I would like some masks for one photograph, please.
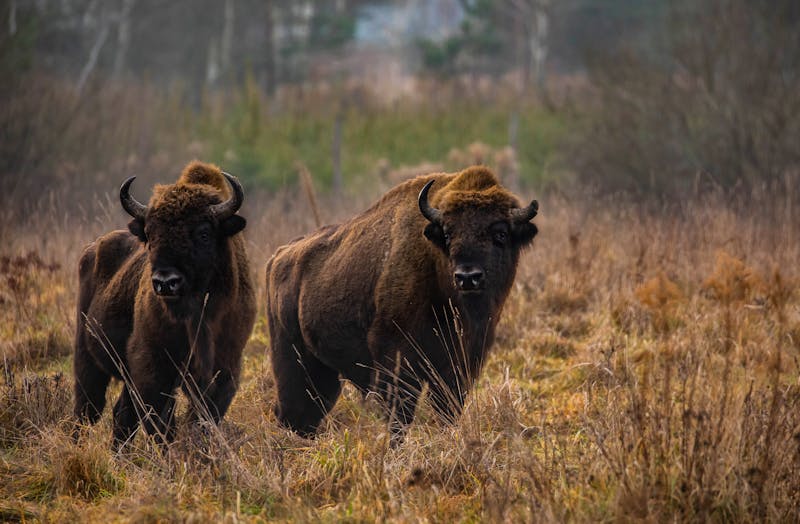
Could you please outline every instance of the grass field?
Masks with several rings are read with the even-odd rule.
[[[68,419],[72,402],[71,341],[75,320],[76,262],[83,245],[105,231],[127,223],[112,194],[98,210],[68,213],[45,204],[34,212],[8,209],[0,222],[0,338],[4,372],[0,392],[0,520],[173,522],[240,521],[649,521],[797,521],[800,517],[800,298],[797,294],[800,210],[789,183],[739,200],[713,194],[655,209],[621,199],[551,195],[540,198],[539,236],[523,257],[493,351],[460,421],[452,427],[439,424],[425,403],[402,446],[390,448],[386,426],[376,409],[349,385],[315,440],[304,440],[278,427],[271,411],[275,394],[266,348],[269,340],[262,314],[245,352],[243,383],[224,423],[207,434],[182,426],[177,443],[164,456],[140,434],[127,454],[110,453],[110,412],[75,445],[70,438]],[[298,191],[285,191],[274,197],[250,197],[241,213],[250,219],[246,235],[254,270],[259,276],[275,247],[314,227],[308,203]],[[339,220],[369,205],[366,194],[355,202],[325,201],[320,205],[324,222]]]

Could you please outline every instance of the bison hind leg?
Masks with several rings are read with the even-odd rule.
[[[342,387],[338,371],[328,367],[303,348],[298,349],[292,344],[282,344],[277,340],[273,341],[272,361],[278,395],[275,414],[280,424],[305,437],[310,437],[316,432],[320,423],[336,402],[341,392]]]
[[[74,391],[75,395],[74,416],[79,424],[95,424],[99,419],[104,409],[106,401],[105,395],[111,377],[96,365],[93,359],[84,347],[79,347],[75,355],[74,364],[75,382]]]

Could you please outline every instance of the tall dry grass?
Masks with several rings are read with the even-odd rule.
[[[314,440],[304,440],[278,427],[270,410],[276,396],[266,349],[269,335],[261,317],[245,352],[243,382],[226,419],[219,429],[180,426],[177,443],[165,454],[140,434],[126,453],[111,454],[109,412],[75,444],[66,425],[71,403],[70,340],[74,327],[75,265],[82,246],[101,232],[127,223],[113,198],[81,211],[43,207],[32,214],[7,208],[2,233],[0,292],[4,378],[0,390],[0,482],[0,519],[34,520],[229,521],[297,520],[418,521],[608,521],[612,520],[685,521],[796,521],[800,516],[800,341],[796,261],[800,255],[798,201],[790,185],[763,188],[747,198],[710,194],[656,208],[610,197],[550,195],[540,198],[539,237],[524,256],[498,332],[498,341],[457,425],[444,426],[424,402],[402,446],[392,447],[385,422],[373,405],[349,386]],[[278,245],[314,228],[315,216],[300,188],[273,195],[248,195],[243,214],[250,220],[246,233],[254,271],[261,278],[266,260]],[[320,198],[317,209],[324,223],[338,221],[367,206],[372,195],[357,202]]]

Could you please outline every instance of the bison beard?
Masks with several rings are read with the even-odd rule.
[[[255,319],[255,296],[242,236],[238,234],[245,226],[245,220],[236,213],[243,199],[240,183],[214,166],[195,162],[188,165],[175,185],[156,186],[150,203],[146,207],[128,194],[133,178],[126,181],[120,190],[121,205],[132,217],[128,231],[114,231],[97,239],[85,249],[79,264],[79,299],[74,363],[75,381],[75,417],[82,423],[96,423],[104,408],[106,390],[112,376],[126,383],[114,409],[114,444],[116,448],[130,439],[141,421],[147,432],[165,443],[174,437],[174,391],[180,385],[190,398],[191,418],[207,416],[217,423],[225,414],[236,391],[240,373],[241,354]]]
[[[340,376],[354,383],[363,393],[375,392],[384,402],[395,437],[400,437],[413,418],[419,393],[426,382],[434,408],[445,421],[453,421],[460,415],[467,393],[479,373],[492,342],[503,305],[513,282],[520,253],[535,237],[538,228],[530,222],[539,207],[535,201],[523,209],[513,195],[500,186],[494,174],[484,167],[473,167],[456,174],[435,174],[416,178],[394,188],[368,210],[341,225],[326,227],[280,248],[266,266],[266,279],[272,363],[278,391],[276,416],[282,424],[304,435],[313,434],[340,394]]]

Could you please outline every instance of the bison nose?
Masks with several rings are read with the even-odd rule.
[[[160,296],[177,296],[181,294],[184,287],[185,281],[184,277],[179,273],[171,268],[167,270],[156,270],[152,276],[152,282],[155,293]]]
[[[474,266],[458,266],[454,273],[454,278],[457,288],[462,291],[474,291],[483,289],[484,283],[484,273],[481,268]]]

